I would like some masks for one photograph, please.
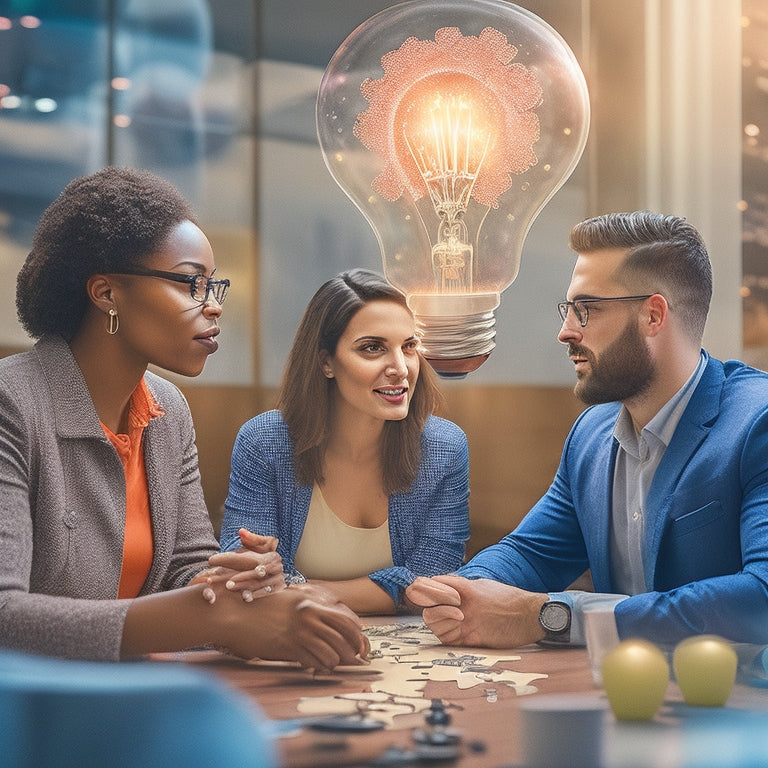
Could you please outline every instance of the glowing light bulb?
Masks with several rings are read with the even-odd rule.
[[[575,57],[558,33],[535,15],[504,0],[412,0],[384,10],[359,26],[336,51],[322,78],[317,101],[317,132],[324,159],[333,177],[369,221],[379,242],[387,280],[404,292],[417,321],[427,359],[442,376],[463,376],[480,366],[495,347],[495,313],[502,291],[517,278],[524,239],[535,217],[573,171],[585,146],[590,119],[587,87]]]
[[[478,109],[464,93],[443,93],[438,90],[429,96],[427,103],[416,102],[412,104],[403,122],[404,137],[410,153],[426,187],[435,212],[440,220],[435,245],[431,246],[432,264],[438,289],[441,293],[471,293],[473,281],[473,249],[463,217],[467,212],[473,188],[489,148],[491,132],[472,123]]]

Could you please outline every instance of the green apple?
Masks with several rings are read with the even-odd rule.
[[[737,653],[729,642],[716,635],[700,635],[686,638],[677,645],[673,654],[673,667],[676,679],[686,703],[690,705],[716,707],[724,705],[729,697],[734,684],[738,662]]]
[[[603,684],[608,700],[617,719],[622,720],[650,720],[660,708],[663,701],[669,680],[669,667],[663,652],[650,642],[642,639],[628,639],[621,642],[607,653],[603,658],[602,667]]]

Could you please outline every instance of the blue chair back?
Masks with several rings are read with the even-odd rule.
[[[173,768],[211,768],[216,765],[231,768],[274,768],[278,764],[267,721],[254,701],[233,690],[206,672],[171,663],[149,662],[100,663],[52,659],[0,651],[0,767],[5,768]]]

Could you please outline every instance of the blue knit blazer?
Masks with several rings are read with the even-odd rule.
[[[460,428],[449,421],[431,415],[426,424],[421,439],[422,456],[416,478],[408,492],[389,495],[389,528],[394,566],[371,573],[369,577],[389,594],[396,606],[401,606],[404,589],[419,575],[429,576],[454,571],[461,565],[469,532],[469,464],[467,440]],[[286,576],[300,577],[293,563],[309,511],[312,486],[296,484],[293,444],[279,410],[271,410],[249,420],[240,429],[234,446],[229,487],[221,533],[221,550],[228,551],[241,546],[237,531],[242,527],[259,534],[277,536]]]

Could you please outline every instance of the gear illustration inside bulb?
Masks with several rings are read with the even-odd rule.
[[[442,376],[463,376],[486,360],[495,345],[495,312],[502,291],[517,277],[523,241],[535,216],[573,170],[585,145],[589,114],[586,87],[575,57],[559,35],[535,15],[503,0],[413,0],[377,14],[353,32],[333,57],[320,84],[317,109],[318,137],[329,171],[370,222],[380,245],[387,279],[404,292],[416,318],[427,359]]]

